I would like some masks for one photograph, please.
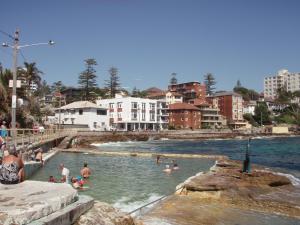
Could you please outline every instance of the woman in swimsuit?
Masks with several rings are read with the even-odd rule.
[[[24,181],[25,174],[24,171],[24,164],[22,158],[18,156],[16,149],[13,145],[8,151],[9,155],[3,157],[2,166],[0,170],[0,182],[3,184],[16,184],[21,182]]]

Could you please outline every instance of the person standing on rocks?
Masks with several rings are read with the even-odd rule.
[[[69,169],[68,169],[63,165],[65,164],[60,164],[61,176],[62,174],[61,182],[64,183],[69,183],[69,177],[70,173]]]

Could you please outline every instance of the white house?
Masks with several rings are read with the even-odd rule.
[[[243,107],[243,114],[248,114],[255,115],[255,108],[257,104],[256,101],[247,101],[249,102],[244,102]]]
[[[182,103],[183,101],[183,96],[180,94],[176,92],[167,91],[165,97],[166,95],[166,101],[167,105],[172,104],[178,103]]]
[[[64,126],[73,127],[83,127],[88,128],[92,130],[107,130],[109,127],[109,118],[107,114],[107,108],[101,107],[91,102],[85,101],[77,101],[64,106],[55,110],[55,116],[57,123],[63,124]]]
[[[158,106],[159,105],[157,100],[143,98],[129,97],[124,97],[120,95],[116,95],[116,98],[110,99],[105,99],[97,100],[96,103],[99,107],[109,108],[109,124],[112,129],[122,130],[126,131],[145,130],[157,130],[162,128],[160,122],[165,123],[169,121],[158,121],[160,109]]]

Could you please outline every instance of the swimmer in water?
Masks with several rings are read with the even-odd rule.
[[[163,171],[167,173],[171,173],[172,171],[169,165],[164,166],[166,167]]]
[[[173,165],[172,169],[174,170],[178,170],[179,168],[178,164],[174,161],[176,160],[172,160]]]

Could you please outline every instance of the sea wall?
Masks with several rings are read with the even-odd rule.
[[[29,161],[30,162],[25,162],[24,168],[25,170],[25,178],[27,179],[29,178],[42,167],[42,163],[41,162]],[[54,149],[46,155],[45,156],[43,160],[44,160],[44,163],[46,163],[59,151],[58,149]]]
[[[48,163],[46,162],[51,159],[58,151],[59,150],[53,149],[53,148],[57,146],[64,138],[59,138],[57,139],[42,143],[38,143],[28,148],[24,149],[21,150],[22,154],[23,154],[23,158],[28,158],[28,155],[30,151],[40,148],[43,152],[43,159],[44,163]],[[25,167],[24,165],[25,173],[25,178],[27,179],[29,178],[42,167],[42,163],[41,162],[29,161],[24,160],[25,162]]]
[[[82,147],[90,147],[91,143],[117,142],[128,141],[140,141],[157,140],[165,138],[172,139],[205,139],[222,138],[226,139],[229,138],[233,138],[242,134],[233,133],[229,130],[223,130],[219,131],[213,130],[199,130],[195,131],[187,130],[182,130],[178,131],[176,130],[174,131],[147,132],[101,132],[83,131],[79,131],[77,134],[78,140],[78,144]]]

